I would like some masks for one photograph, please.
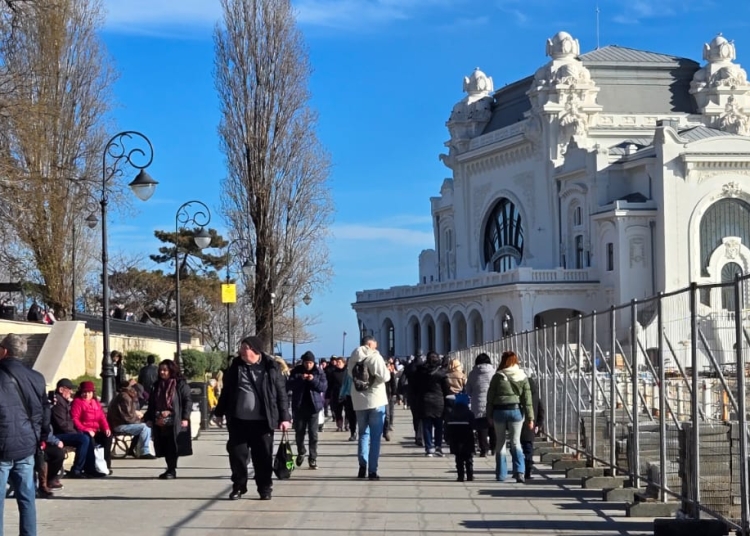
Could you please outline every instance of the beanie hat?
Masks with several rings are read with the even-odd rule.
[[[467,394],[463,393],[457,393],[455,397],[455,404],[458,405],[468,406],[469,402],[469,397]]]
[[[310,351],[306,351],[301,357],[302,362],[306,361],[310,361],[315,362],[315,358],[314,354]]]
[[[91,392],[95,392],[95,386],[93,382],[91,381],[84,381],[80,383],[78,390],[81,393]]]
[[[263,348],[263,344],[260,338],[256,336],[249,336],[245,338],[240,342],[245,344],[256,353],[261,354]]]

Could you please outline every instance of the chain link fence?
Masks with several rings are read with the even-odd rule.
[[[739,534],[750,536],[750,499],[748,479],[747,393],[748,359],[750,348],[750,309],[745,309],[750,288],[750,275],[725,284],[699,285],[569,319],[565,323],[542,327],[454,353],[468,372],[478,354],[485,351],[497,365],[504,350],[515,350],[525,366],[538,380],[541,400],[546,410],[546,422],[540,423],[547,438],[592,467],[602,467],[612,475],[627,475],[630,485],[652,500],[679,502],[682,514],[691,518],[712,517],[720,519]]]

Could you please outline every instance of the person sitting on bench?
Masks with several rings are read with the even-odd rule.
[[[138,395],[127,380],[121,383],[119,392],[112,401],[109,406],[107,418],[110,427],[115,433],[132,435],[137,438],[137,443],[140,448],[140,459],[155,459],[156,457],[150,452],[151,428],[141,421],[142,415],[138,409]],[[135,449],[131,447],[132,453],[135,454]]]

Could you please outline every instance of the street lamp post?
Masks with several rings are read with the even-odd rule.
[[[226,261],[226,285],[230,284],[230,253],[233,247],[235,247],[242,242],[249,246],[250,242],[245,239],[239,238],[238,239],[231,240],[227,246]],[[231,360],[231,347],[231,327],[230,304],[228,301],[226,304],[227,328],[227,346],[228,364]],[[252,263],[248,260],[245,260],[241,269],[244,274],[248,277],[251,275],[253,267]]]
[[[292,303],[292,366],[296,365],[296,298],[293,298]],[[311,303],[312,299],[309,294],[306,293],[302,300],[306,306]]]
[[[196,200],[191,200],[181,205],[177,210],[175,219],[176,223],[175,228],[175,297],[176,319],[176,353],[175,355],[178,368],[181,368],[181,313],[180,290],[180,274],[179,237],[180,227],[184,228],[189,225],[199,226],[193,238],[196,245],[199,249],[203,249],[209,246],[211,242],[211,237],[206,228],[210,221],[210,210],[203,202]]]
[[[114,379],[115,375],[109,347],[109,292],[108,269],[107,216],[108,194],[107,185],[109,180],[116,176],[122,176],[123,172],[119,166],[124,163],[140,171],[129,185],[132,190],[139,199],[146,201],[153,195],[157,182],[145,170],[153,161],[153,148],[149,139],[140,132],[132,131],[123,131],[113,136],[105,146],[102,155],[102,188],[100,201],[101,213],[102,247],[101,257],[102,263],[102,304],[103,342],[102,378],[103,380],[101,397],[103,404],[109,404],[115,392]],[[141,142],[141,146],[130,149],[126,146],[128,140],[135,137]]]
[[[346,353],[345,352],[345,343],[347,334],[345,330],[343,333],[342,348],[342,357],[345,357]]]

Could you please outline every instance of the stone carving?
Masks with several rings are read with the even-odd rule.
[[[452,168],[455,163],[455,155],[467,150],[471,139],[480,135],[491,118],[493,99],[491,95],[494,90],[493,79],[477,68],[469,77],[465,77],[463,81],[463,91],[468,94],[453,107],[450,117],[446,124],[450,132],[451,140],[446,144],[450,151],[448,155],[440,155],[440,159],[447,166]]]
[[[736,56],[736,50],[733,42],[729,41],[720,34],[709,43],[704,45],[703,58],[707,63],[695,73],[689,91],[694,95],[698,108],[702,114],[708,117],[711,125],[734,134],[744,135],[748,133],[748,115],[745,111],[746,96],[750,88],[745,70],[738,64],[734,63]]]
[[[629,244],[630,256],[630,266],[631,268],[637,265],[645,265],[645,240],[641,237],[635,237],[630,240]]]
[[[741,239],[740,237],[727,237],[723,239],[724,252],[726,259],[733,260],[738,258],[740,253]]]
[[[588,118],[587,114],[583,113],[581,109],[581,101],[575,93],[569,93],[566,99],[564,111],[560,120],[560,137],[559,144],[565,144],[573,137],[586,135],[588,128]]]
[[[488,204],[488,196],[491,188],[490,184],[486,183],[481,185],[475,186],[472,193],[473,203],[474,229],[476,229],[476,236],[482,236],[481,221],[483,217],[483,208]]]
[[[736,182],[733,181],[726,184],[722,187],[722,192],[725,196],[730,197],[736,197],[742,192],[740,185]]]
[[[730,95],[727,101],[724,114],[719,119],[719,129],[739,135],[746,135],[748,132],[749,119],[747,114],[743,111],[736,100],[734,95]]]

